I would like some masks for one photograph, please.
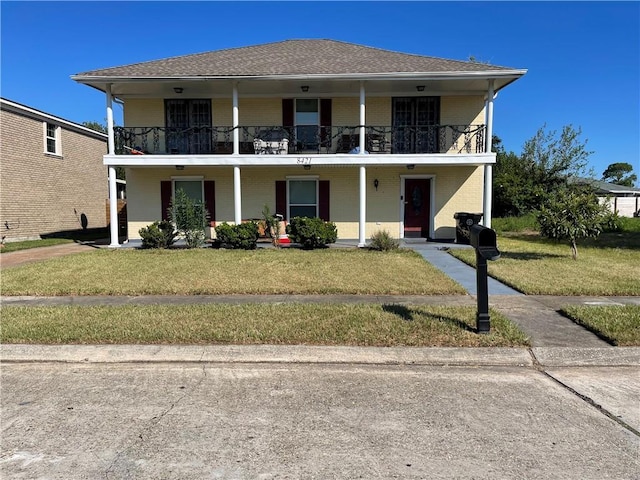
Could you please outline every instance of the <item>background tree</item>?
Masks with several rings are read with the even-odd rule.
[[[636,174],[632,174],[633,168],[631,164],[623,162],[611,163],[602,174],[602,180],[610,182],[622,186],[633,187],[637,179]]]
[[[98,122],[92,121],[85,121],[81,123],[84,126],[102,133],[107,133],[107,126]]]
[[[538,210],[544,201],[552,192],[566,185],[569,176],[584,176],[591,152],[586,150],[586,141],[580,140],[581,130],[575,129],[570,125],[564,127],[559,135],[556,131],[546,131],[546,124],[530,139],[525,142],[521,155],[505,151],[499,138],[494,136],[494,150],[496,154],[496,165],[494,169],[494,216],[518,216]]]
[[[541,206],[537,218],[540,228],[540,233],[542,237],[568,241],[571,247],[573,260],[577,260],[578,255],[577,244],[579,239],[590,237],[597,237],[604,230],[608,228],[614,228],[618,217],[611,212],[606,205],[600,204],[594,191],[587,187],[574,185],[559,188],[548,197]]]

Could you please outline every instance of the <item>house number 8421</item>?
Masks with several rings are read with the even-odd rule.
[[[311,157],[297,157],[297,164],[302,165],[309,165],[311,162]]]

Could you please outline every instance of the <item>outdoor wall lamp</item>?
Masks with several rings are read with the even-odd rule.
[[[416,86],[417,91],[419,92],[423,92],[425,90],[425,86],[423,85],[420,85]]]
[[[406,165],[406,168],[409,170],[413,170],[415,167],[415,165],[413,164],[410,164]]]
[[[301,88],[302,92],[306,92],[305,93],[309,91],[309,87],[308,85],[305,85],[301,86]]]
[[[374,180],[373,184],[375,189],[376,189],[377,192],[379,184],[379,183],[378,179],[374,179]]]
[[[177,165],[175,166],[176,170],[182,171],[183,170],[184,170],[185,167],[182,165]]]
[[[174,87],[174,89],[173,89],[176,94],[180,94],[182,93],[184,89],[181,87]]]
[[[311,169],[311,165],[304,165],[304,169],[306,170],[310,170]]]

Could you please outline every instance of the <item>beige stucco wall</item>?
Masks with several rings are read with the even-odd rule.
[[[106,226],[106,202],[108,198],[107,168],[103,164],[103,155],[107,153],[106,139],[102,140],[70,130],[61,123],[61,155],[45,154],[43,120],[0,109],[0,228],[6,241],[34,238],[51,233],[82,228],[81,215],[86,215],[88,228],[102,228]],[[49,123],[57,123],[49,118]]]
[[[374,232],[385,229],[396,237],[400,236],[401,189],[402,179],[407,176],[432,178],[432,185],[434,201],[432,207],[435,238],[446,239],[455,238],[455,221],[453,216],[456,211],[482,212],[482,167],[417,167],[412,171],[399,167],[367,167],[367,214],[366,237],[370,237]],[[242,219],[260,218],[263,207],[266,203],[275,213],[275,182],[291,176],[306,176],[330,181],[330,219],[337,224],[339,238],[357,238],[359,211],[358,199],[359,171],[358,167],[314,167],[310,172],[293,167],[273,168],[243,167],[241,171],[242,199]],[[150,169],[132,168],[127,170],[129,235],[131,239],[139,238],[138,230],[161,218],[160,181],[184,177],[200,177],[204,180],[215,180],[216,202],[215,222],[233,222],[234,216],[233,193],[233,169],[229,167],[191,167],[181,172],[171,169]],[[373,186],[373,182],[376,177],[379,181],[378,191]]]

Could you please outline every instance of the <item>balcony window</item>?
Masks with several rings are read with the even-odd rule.
[[[320,119],[318,99],[297,99],[295,103],[295,122],[296,140],[300,150],[318,150],[318,140],[317,136]]]
[[[212,118],[211,101],[207,99],[198,100],[165,100],[165,111],[167,152],[173,154],[204,154],[212,152]]]

